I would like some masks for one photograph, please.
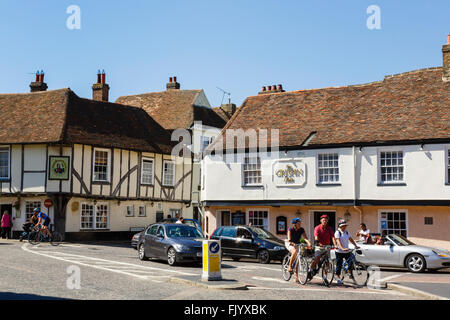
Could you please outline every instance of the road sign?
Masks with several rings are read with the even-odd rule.
[[[212,281],[213,280],[222,280],[221,271],[221,245],[220,240],[204,240],[202,245],[203,253],[203,265],[202,280]]]
[[[53,204],[53,203],[51,199],[46,199],[44,202],[44,206],[47,208],[51,207]]]

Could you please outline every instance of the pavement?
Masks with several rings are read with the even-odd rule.
[[[281,278],[281,266],[279,262],[263,265],[254,260],[246,259],[237,262],[225,258],[222,263],[222,282],[211,281],[207,282],[201,281],[202,267],[189,264],[171,267],[163,260],[139,261],[137,251],[131,248],[128,243],[92,243],[64,243],[56,247],[44,242],[34,247],[26,242],[0,239],[0,267],[3,271],[0,275],[0,299],[15,299],[19,297],[25,299],[100,299],[205,300],[385,300],[407,300],[430,299],[430,297],[390,287],[383,289],[358,287],[346,281],[343,285],[332,284],[329,288],[323,285],[321,279],[317,277],[304,286],[296,284],[292,278],[288,283]],[[450,288],[450,270],[416,275],[403,270],[382,269],[379,276],[381,282],[396,283],[446,298]]]

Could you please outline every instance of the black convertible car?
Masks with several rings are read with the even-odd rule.
[[[206,240],[201,231],[194,227],[182,224],[174,224],[158,223],[149,226],[143,231],[137,244],[139,259],[144,260],[152,258],[167,260],[169,265],[174,265],[180,262],[189,261],[202,262],[202,240]]]

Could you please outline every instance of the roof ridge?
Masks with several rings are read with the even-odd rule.
[[[65,91],[72,91],[69,87],[68,88],[64,88],[49,90],[44,91],[28,92],[10,93],[0,93],[0,96],[9,96],[24,95],[28,95],[32,94],[34,95],[51,93],[55,93],[58,91],[64,92]]]

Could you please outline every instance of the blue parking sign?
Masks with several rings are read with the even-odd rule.
[[[219,243],[215,242],[213,242],[209,245],[209,249],[211,253],[215,254],[219,252],[220,248],[220,247]]]

